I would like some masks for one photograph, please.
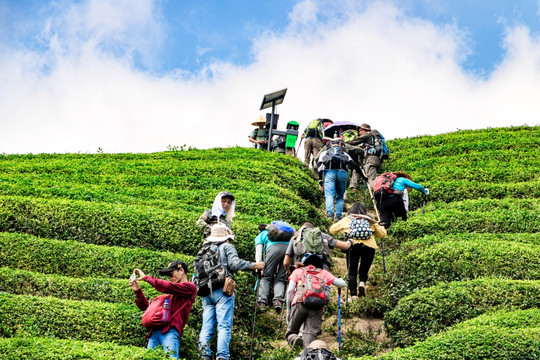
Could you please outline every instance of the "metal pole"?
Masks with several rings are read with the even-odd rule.
[[[338,353],[341,346],[341,288],[338,288]]]
[[[273,100],[272,103],[272,110],[270,124],[269,134],[268,139],[267,149],[270,153],[271,149],[272,131],[273,129],[275,113],[275,100]]]
[[[257,309],[257,300],[259,287],[260,279],[261,277],[260,272],[256,271],[257,275],[257,280],[255,286],[255,302],[253,320],[252,325],[251,340],[249,356],[249,359],[252,360],[253,343],[254,337],[255,325]]]

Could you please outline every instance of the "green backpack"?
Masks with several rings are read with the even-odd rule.
[[[294,244],[294,252],[297,259],[301,259],[307,253],[322,255],[324,255],[324,248],[322,234],[321,230],[317,227],[312,228],[310,227],[306,227],[301,230],[301,234],[296,240]]]

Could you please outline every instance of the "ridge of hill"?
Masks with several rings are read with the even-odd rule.
[[[145,353],[144,332],[126,279],[135,266],[152,275],[173,259],[181,258],[190,263],[203,239],[194,222],[211,204],[218,191],[228,190],[237,196],[237,216],[232,224],[240,257],[251,259],[258,224],[280,219],[297,226],[308,218],[325,229],[330,223],[324,218],[323,198],[309,170],[295,158],[253,149],[229,148],[205,150],[176,150],[152,154],[54,154],[0,155],[0,353],[3,358],[75,358],[83,353],[92,358],[164,358],[160,352]],[[379,359],[438,358],[444,354],[462,355],[466,350],[478,358],[515,358],[523,354],[540,356],[540,349],[531,345],[540,343],[540,230],[540,127],[524,126],[467,131],[390,140],[391,160],[386,162],[383,170],[408,172],[415,181],[431,188],[429,200],[423,210],[419,192],[411,191],[409,220],[394,222],[385,241],[386,274],[382,268],[382,255],[378,252],[369,277],[367,298],[349,305],[342,298],[342,359]],[[248,358],[254,302],[254,275],[239,273],[231,351],[234,359]],[[291,359],[294,353],[274,340],[283,338],[284,320],[270,312],[258,315],[254,343],[255,359]],[[182,339],[181,356],[195,360],[202,312],[197,300]],[[337,295],[325,311],[324,338],[330,341],[337,338]],[[335,251],[335,273],[346,276],[342,253]],[[349,201],[362,200],[368,205],[371,199],[362,191],[349,194]],[[378,326],[359,327],[359,323],[371,320]],[[155,294],[148,286],[144,292]],[[59,355],[58,349],[70,349]]]

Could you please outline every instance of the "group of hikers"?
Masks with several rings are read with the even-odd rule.
[[[258,275],[256,309],[263,312],[272,307],[279,314],[286,311],[287,326],[286,339],[290,346],[304,348],[297,359],[337,359],[325,343],[316,338],[321,334],[324,307],[330,302],[330,285],[347,289],[347,302],[354,302],[365,296],[368,274],[378,247],[376,239],[384,239],[392,222],[397,218],[407,219],[409,187],[428,195],[428,189],[413,182],[408,174],[400,172],[377,174],[388,151],[377,140],[378,132],[365,123],[354,129],[338,130],[333,137],[324,137],[324,128],[333,122],[328,119],[315,119],[304,132],[306,154],[305,163],[314,165],[319,177],[319,185],[325,194],[326,216],[333,221],[328,234],[324,232],[311,221],[305,221],[297,230],[285,221],[276,220],[268,224],[260,224],[255,239],[255,261],[241,260],[233,244],[235,237],[230,227],[235,215],[235,196],[223,190],[215,198],[211,209],[205,210],[196,222],[204,239],[202,247],[193,261],[194,275],[189,279],[187,264],[181,260],[173,261],[165,268],[159,271],[160,275],[169,277],[168,281],[145,275],[141,269],[135,269],[129,284],[135,294],[137,307],[143,311],[143,325],[148,328],[148,349],[154,348],[160,345],[177,358],[183,329],[197,295],[201,297],[203,310],[201,329],[199,335],[199,351],[201,359],[212,359],[210,344],[217,332],[216,360],[228,360],[230,356],[229,345],[231,340],[236,286],[234,272],[254,270]],[[344,217],[344,195],[348,180],[348,168],[353,171],[349,187],[357,190],[362,182],[369,191],[376,209],[380,210],[379,220],[369,215],[363,202],[354,202]],[[347,281],[332,275],[330,268],[330,251],[334,247],[346,253],[347,269]],[[149,302],[139,285],[139,281],[145,281],[164,294]],[[344,241],[335,239],[340,234],[344,234]],[[262,145],[264,140],[254,139]]]

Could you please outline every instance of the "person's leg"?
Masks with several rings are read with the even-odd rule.
[[[203,313],[202,316],[202,325],[199,337],[199,350],[204,358],[209,359],[211,358],[211,350],[209,344],[214,335],[214,329],[216,322],[216,309],[215,304],[211,296],[209,295],[202,298]]]
[[[313,167],[316,168],[316,157],[324,145],[321,139],[317,138],[313,138],[312,141],[312,151]]]
[[[286,338],[289,345],[293,345],[294,342],[299,333],[301,327],[304,322],[306,317],[308,313],[307,309],[301,303],[297,303],[291,307],[288,326],[286,334]]]
[[[360,257],[359,252],[360,252],[361,244],[355,244],[347,254],[350,257],[347,259],[349,266],[348,281],[348,285],[350,290],[351,296],[357,296],[357,277],[358,265]]]
[[[306,137],[304,143],[304,153],[305,157],[304,162],[308,167],[310,163],[310,158],[312,151],[312,138],[310,138]]]
[[[358,272],[359,281],[366,283],[368,279],[368,274],[374,258],[375,254],[375,249],[367,246],[362,246],[360,254],[360,264]]]
[[[344,205],[344,195],[346,188],[348,175],[346,170],[337,170],[336,183],[335,197],[336,207],[336,213],[335,211],[336,218],[341,219],[343,211]]]
[[[164,349],[166,352],[172,351],[171,358],[175,358],[179,359],[180,337],[178,331],[174,328],[170,328],[165,334],[161,334],[161,342]]]
[[[385,230],[389,228],[391,224],[393,219],[393,215],[391,203],[392,203],[391,198],[386,198],[388,199],[383,199],[382,201],[378,202],[380,214],[380,224],[385,227]],[[379,201],[378,199],[375,201]]]
[[[274,276],[277,268],[279,264],[279,259],[276,255],[275,250],[276,245],[274,244],[267,248],[265,254],[265,269],[263,272],[263,276],[261,280],[259,294],[258,302],[261,303],[268,304],[268,299],[270,291],[271,286],[274,281]],[[280,260],[283,261],[283,259]]]
[[[332,216],[333,218],[334,212],[334,199],[336,188],[336,176],[337,170],[327,170],[324,177],[324,189],[325,199],[326,213],[328,217]]]
[[[304,348],[308,347],[309,344],[314,340],[316,340],[317,336],[321,333],[323,309],[318,310],[310,310],[307,315],[306,319],[304,323],[304,328],[302,336]]]
[[[272,245],[274,253],[274,257],[276,258],[278,264],[274,279],[274,297],[273,302],[279,301],[282,305],[285,300],[285,289],[287,282],[287,274],[284,266],[283,265],[283,260],[286,251],[288,247],[288,243],[280,243]]]
[[[368,179],[369,185],[373,188],[374,183],[377,176],[378,169],[381,167],[381,163],[380,159],[376,156],[368,156],[365,160],[364,168],[364,172],[366,176]]]
[[[161,335],[159,330],[153,330],[149,338],[148,344],[147,347],[148,350],[153,349],[154,349],[161,344],[160,341],[160,335]]]
[[[216,308],[217,330],[218,335],[217,340],[217,348],[216,357],[228,360],[230,356],[229,347],[233,323],[235,294],[229,297],[223,294],[221,289],[215,292],[216,298]]]

